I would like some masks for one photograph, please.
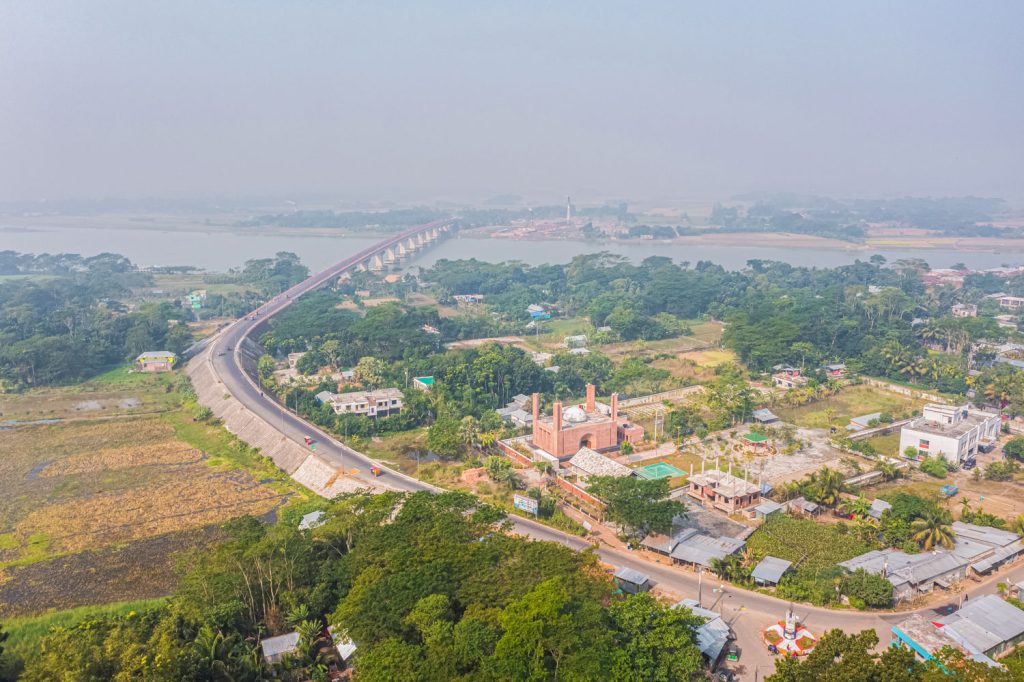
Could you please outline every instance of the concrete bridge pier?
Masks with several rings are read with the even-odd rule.
[[[385,263],[380,254],[377,254],[372,257],[372,260],[370,266],[370,270],[375,273],[382,272],[385,268]]]
[[[392,247],[387,247],[384,252],[383,263],[386,265],[391,265],[397,262],[396,250]]]

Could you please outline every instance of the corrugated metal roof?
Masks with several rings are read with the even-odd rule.
[[[766,500],[754,507],[754,511],[763,515],[765,515],[776,512],[783,509],[783,505],[770,500]]]
[[[1024,611],[994,595],[985,595],[969,601],[958,611],[939,620],[944,626],[957,634],[974,654],[984,654],[1000,644],[1024,634]]]
[[[300,637],[298,631],[264,639],[260,643],[265,656],[274,656],[292,652],[296,650]]]
[[[684,607],[691,610],[693,614],[709,620],[696,630],[697,644],[703,655],[713,662],[719,658],[728,640],[730,632],[729,626],[721,617],[719,613],[700,607],[695,599],[684,599],[673,606],[674,609]]]
[[[777,584],[787,569],[791,566],[791,562],[780,558],[767,556],[752,570],[751,577],[757,580]]]
[[[628,567],[622,567],[614,574],[614,578],[637,585],[642,585],[649,581],[649,576],[641,572]]]
[[[688,563],[698,564],[710,568],[712,560],[723,558],[739,550],[745,543],[741,540],[725,537],[714,538],[710,536],[698,533],[680,542],[671,553],[672,558]]]
[[[160,360],[165,360],[169,358],[177,358],[176,354],[169,351],[149,351],[141,353],[136,357],[137,361],[149,359]]]

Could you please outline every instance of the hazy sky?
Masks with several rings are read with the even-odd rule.
[[[973,194],[1024,198],[1024,2],[865,2],[554,2],[366,2],[279,0],[202,1],[2,0],[0,4],[0,200],[44,198],[312,194],[386,199],[477,198],[509,192],[558,201],[560,197],[713,198],[754,190],[809,192],[845,196]]]

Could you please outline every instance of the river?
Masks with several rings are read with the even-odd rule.
[[[128,229],[78,228],[61,226],[33,229],[0,229],[0,250],[8,249],[26,253],[61,252],[91,255],[106,251],[123,254],[141,266],[164,265],[189,265],[215,271],[241,266],[247,259],[269,257],[280,251],[294,251],[314,272],[371,245],[383,237],[309,235],[297,230],[287,234],[214,230],[208,231],[162,230],[143,227]],[[431,248],[413,261],[412,266],[427,266],[442,258],[451,259],[473,258],[493,262],[518,260],[531,264],[567,262],[577,255],[605,250],[625,256],[636,262],[650,256],[666,256],[678,261],[710,261],[731,269],[743,268],[749,259],[777,260],[797,265],[829,267],[848,264],[878,252],[890,261],[908,258],[923,258],[935,269],[961,262],[974,269],[1024,264],[1024,252],[961,251],[948,249],[929,249],[852,251],[843,249],[673,244],[649,241],[516,241],[504,239],[453,238]]]

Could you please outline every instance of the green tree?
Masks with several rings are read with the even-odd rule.
[[[1019,461],[1024,461],[1024,437],[1018,436],[1011,439],[1006,443],[1004,444],[1002,449],[1005,456],[1011,459]]]
[[[260,379],[265,382],[271,379],[276,367],[275,359],[271,356],[263,353],[259,358],[257,362],[257,372]]]
[[[911,524],[911,529],[914,533],[913,537],[925,550],[929,550],[936,546],[951,548],[955,545],[955,534],[951,526],[952,519],[948,510],[935,508],[928,511],[923,517],[915,519]]]
[[[689,679],[700,671],[702,664],[701,653],[696,644],[696,631],[704,619],[693,615],[688,609],[666,607],[646,592],[613,604],[608,611],[618,645],[610,679],[626,682],[670,682]]]
[[[471,415],[467,415],[460,420],[459,429],[459,437],[461,441],[467,448],[471,448],[478,440],[480,433],[480,428],[479,421]]]
[[[873,630],[866,630],[852,635],[836,628],[824,633],[813,652],[802,659],[794,658],[782,658],[777,660],[774,674],[767,677],[765,682],[819,682],[823,681],[876,682],[919,682],[927,666],[916,660],[914,652],[908,649],[889,647],[880,655],[873,652],[879,638]]]
[[[464,448],[460,435],[460,422],[448,416],[441,416],[428,428],[427,443],[428,449],[439,456],[448,459],[455,459],[463,454]]]
[[[858,569],[842,580],[841,592],[852,599],[860,600],[864,605],[874,608],[890,608],[893,602],[893,586],[888,580],[877,574],[868,573],[862,569]]]
[[[807,486],[810,498],[814,501],[828,506],[835,507],[841,499],[841,493],[845,491],[844,477],[839,471],[826,467],[818,471],[812,473],[808,478]]]
[[[668,479],[650,480],[630,476],[626,477],[600,477],[590,478],[588,491],[606,503],[606,513],[609,519],[623,526],[627,533],[636,539],[640,539],[651,532],[666,533],[671,530],[673,519],[686,513],[687,508],[685,504],[679,501],[669,499]]]
[[[360,358],[353,370],[354,376],[359,382],[370,388],[380,387],[384,384],[387,367],[386,363],[382,360],[371,356],[365,356]]]

